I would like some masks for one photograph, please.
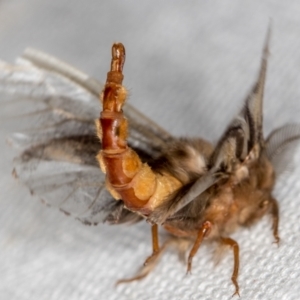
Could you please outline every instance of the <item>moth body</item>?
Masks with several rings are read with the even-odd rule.
[[[206,239],[217,239],[221,236],[230,234],[240,226],[247,226],[252,224],[270,210],[272,201],[272,197],[271,193],[275,182],[275,174],[271,163],[265,155],[259,162],[253,163],[249,166],[241,165],[237,167],[234,173],[231,177],[210,188],[185,207],[184,211],[166,220],[163,225],[169,232],[175,235],[190,237],[197,235],[199,228],[204,221],[210,221],[213,225],[209,234],[206,235]],[[179,141],[166,151],[166,154],[153,161],[150,165],[155,171],[163,173],[168,172],[181,181],[183,185],[187,184],[194,181],[205,174],[209,168],[209,163],[213,150],[213,145],[202,139],[184,139]],[[203,208],[203,203],[207,204]]]
[[[107,177],[106,186],[116,200],[122,201],[125,208],[147,219],[152,225],[153,253],[146,261],[145,265],[156,260],[164,246],[159,248],[157,228],[160,224],[172,235],[191,239],[193,244],[188,259],[187,272],[191,271],[193,258],[204,239],[218,242],[232,247],[234,255],[234,266],[232,281],[235,287],[235,294],[239,294],[239,286],[237,281],[239,265],[239,248],[237,243],[228,236],[241,226],[249,226],[268,212],[273,215],[273,234],[278,243],[278,209],[276,200],[272,197],[275,175],[270,158],[266,153],[262,127],[262,103],[267,64],[269,34],[268,34],[258,79],[246,101],[243,109],[230,124],[217,144],[213,146],[203,139],[174,139],[166,144],[160,155],[145,162],[127,143],[128,124],[124,118],[122,110],[125,100],[122,84],[123,76],[122,71],[125,58],[125,47],[121,44],[114,44],[112,50],[112,63],[102,95],[103,110],[100,116],[100,123],[98,136],[102,137],[102,150],[99,155],[99,163]],[[126,282],[139,279],[145,276],[146,272],[130,279],[119,282]]]

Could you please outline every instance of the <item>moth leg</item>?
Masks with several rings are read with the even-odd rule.
[[[144,267],[145,266],[153,260],[157,259],[156,258],[159,254],[160,250],[159,246],[158,231],[158,226],[159,225],[155,224],[151,226],[152,242],[152,249],[153,247],[152,253],[146,260],[144,263]]]
[[[191,273],[192,264],[192,260],[195,255],[197,252],[202,242],[204,237],[207,232],[209,232],[212,226],[211,222],[207,221],[203,223],[199,231],[198,232],[196,240],[189,254],[188,259],[187,274]]]
[[[116,283],[116,285],[123,283],[127,283],[143,279],[144,278],[153,270],[162,254],[171,243],[174,243],[174,239],[172,237],[165,242],[155,256],[150,256],[151,259],[147,260],[149,259],[146,260],[147,264],[144,264],[144,265],[140,270],[137,275],[131,278],[127,278],[118,280]]]
[[[239,247],[238,243],[234,240],[230,238],[221,238],[221,242],[225,245],[227,245],[231,247],[233,251],[234,257],[234,266],[232,275],[231,279],[235,287],[235,292],[232,296],[236,295],[240,296],[239,293],[239,286],[237,281],[239,268]]]
[[[272,198],[271,203],[271,211],[273,222],[272,226],[273,234],[273,235],[275,239],[275,243],[279,244],[280,238],[278,233],[279,215],[279,209],[278,204],[276,199]]]

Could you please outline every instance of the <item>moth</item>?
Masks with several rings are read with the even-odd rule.
[[[71,66],[51,56],[33,49],[27,49],[14,66],[1,61],[0,68],[0,88],[11,102],[17,102],[30,127],[12,135],[9,142],[20,151],[14,162],[13,174],[46,204],[58,208],[67,215],[71,215],[85,224],[94,225],[104,222],[111,224],[133,223],[145,220],[151,224],[153,252],[146,260],[144,266],[138,274],[132,278],[120,280],[118,283],[141,279],[149,273],[164,250],[171,243],[179,244],[181,250],[188,250],[187,272],[191,272],[193,259],[203,241],[232,247],[234,259],[232,279],[235,289],[235,294],[239,295],[238,275],[239,267],[239,244],[229,236],[240,227],[250,226],[267,214],[271,214],[274,242],[279,243],[278,225],[279,219],[278,204],[272,193],[276,178],[285,171],[285,159],[290,156],[294,144],[300,137],[300,124],[288,124],[275,130],[265,139],[263,135],[263,97],[267,66],[270,30],[265,44],[258,78],[247,98],[242,109],[227,127],[216,145],[202,138],[180,138],[174,137],[126,102],[127,91],[122,84],[125,49],[122,44],[113,44],[111,66],[104,89],[101,83]],[[163,245],[159,245],[158,230],[161,225],[170,235]]]

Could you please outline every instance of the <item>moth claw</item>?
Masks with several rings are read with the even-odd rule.
[[[273,237],[275,238],[275,241],[273,241],[273,244],[277,244],[278,248],[279,247],[280,239],[280,237],[278,236]]]

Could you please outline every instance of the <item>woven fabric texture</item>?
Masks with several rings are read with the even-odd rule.
[[[257,75],[264,41],[268,25],[272,19],[271,50],[264,101],[264,129],[266,135],[273,129],[289,122],[299,122],[300,106],[300,1],[261,0],[167,1],[150,0],[140,1],[107,1],[29,0],[25,1],[7,0],[0,3],[0,58],[11,62],[28,46],[37,48],[61,58],[103,81],[109,68],[111,43],[119,41],[126,46],[125,84],[130,92],[130,103],[174,135],[183,136],[201,136],[216,142],[229,121],[240,108]],[[11,129],[0,125],[0,267],[0,299],[44,300],[140,299],[144,300],[183,299],[231,299],[234,289],[230,279],[234,260],[230,250],[216,267],[213,261],[213,248],[208,245],[201,247],[195,258],[191,275],[185,275],[186,267],[179,260],[176,251],[171,249],[164,254],[159,264],[151,274],[142,281],[115,287],[115,280],[133,275],[151,252],[150,226],[145,223],[132,226],[86,226],[42,204],[10,176],[13,155],[4,138]],[[280,246],[273,244],[270,219],[266,217],[252,228],[239,230],[233,236],[240,244],[240,299],[299,299],[300,289],[300,206],[300,147],[295,153],[293,170],[278,181],[274,193],[280,204]]]

